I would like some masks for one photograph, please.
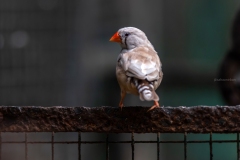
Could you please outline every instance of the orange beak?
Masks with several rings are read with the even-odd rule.
[[[118,32],[117,32],[111,37],[110,41],[113,42],[117,42],[121,43],[121,37],[120,37]]]

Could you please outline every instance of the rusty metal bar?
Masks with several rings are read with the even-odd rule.
[[[30,106],[26,107],[10,106],[0,106],[0,131],[9,132],[94,132],[117,133],[155,133],[159,132],[164,133],[182,133],[186,132],[197,133],[235,133],[240,132],[240,106],[226,106],[222,107],[218,106],[176,107],[171,107],[157,108],[147,113],[148,107],[125,107],[121,110],[117,107],[63,107],[59,106],[53,107],[36,107]]]

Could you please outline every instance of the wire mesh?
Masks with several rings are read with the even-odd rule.
[[[28,106],[24,107],[12,106],[0,106],[0,113],[2,114],[0,130],[0,160],[14,159],[23,160],[36,160],[45,159],[50,160],[79,159],[83,160],[88,159],[93,159],[120,160],[124,159],[139,160],[149,159],[158,160],[162,159],[167,160],[175,159],[182,160],[199,160],[203,158],[212,160],[217,159],[239,159],[239,120],[240,108],[236,107],[219,106],[215,107],[166,107],[155,110],[149,113],[147,107],[126,107],[123,111],[119,111],[116,107],[64,107],[59,106],[55,107],[42,107]]]
[[[234,134],[236,135],[235,139],[225,140],[213,140],[213,133],[206,134],[209,136],[209,140],[188,140],[188,133],[186,132],[182,134],[183,140],[169,140],[161,139],[161,133],[154,133],[155,137],[155,140],[135,140],[135,136],[139,134],[134,133],[128,134],[130,140],[112,140],[110,134],[106,133],[105,135],[105,139],[100,140],[82,139],[82,134],[87,135],[89,133],[74,132],[77,136],[77,140],[58,140],[54,137],[59,132],[50,132],[51,136],[50,141],[29,139],[29,135],[33,133],[29,132],[22,133],[24,134],[24,139],[19,141],[20,140],[10,140],[6,138],[3,139],[2,135],[4,134],[5,136],[11,132],[1,132],[0,135],[0,156],[1,160],[4,160],[10,158],[2,150],[3,145],[8,144],[24,144],[24,156],[21,157],[25,160],[32,159],[28,156],[32,154],[29,150],[30,145],[36,144],[40,145],[47,144],[51,145],[51,149],[49,151],[51,156],[51,160],[59,159],[54,155],[59,154],[59,151],[57,152],[56,146],[60,144],[63,145],[76,144],[75,146],[77,150],[75,157],[76,160],[83,160],[87,158],[82,156],[84,151],[82,148],[83,145],[88,144],[92,145],[97,144],[105,144],[105,158],[102,157],[98,159],[105,159],[107,160],[112,159],[116,159],[116,157],[110,154],[111,150],[111,144],[127,144],[131,146],[131,155],[128,159],[136,160],[136,155],[141,155],[141,152],[139,152],[139,148],[136,149],[136,144],[156,144],[155,155],[156,153],[155,159],[159,160],[162,159],[170,159],[166,156],[161,156],[161,150],[160,146],[162,146],[165,144],[181,144],[185,147],[183,148],[184,153],[182,157],[179,157],[179,159],[188,160],[193,158],[188,157],[189,153],[189,148],[190,150],[189,144],[209,144],[209,157],[208,159],[212,160],[214,156],[213,151],[213,145],[215,144],[222,143],[226,144],[227,143],[232,143],[236,145],[236,159],[239,160],[239,133]],[[23,134],[21,133],[15,133],[18,134]],[[91,152],[95,152],[94,150]]]

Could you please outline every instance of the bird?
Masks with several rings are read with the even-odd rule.
[[[159,86],[162,80],[163,76],[162,68],[162,64],[158,55],[153,46],[148,39],[145,33],[139,29],[134,27],[125,27],[119,29],[110,39],[111,42],[115,42],[120,43],[121,49],[120,53],[118,56],[116,66],[116,76],[121,90],[120,94],[121,98],[120,99],[119,106],[122,111],[123,103],[124,99],[127,93],[130,94],[138,95],[141,101],[154,101],[154,105],[150,107],[149,111],[160,107],[159,102],[159,97],[155,91]]]

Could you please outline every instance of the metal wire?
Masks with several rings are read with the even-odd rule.
[[[185,131],[184,136],[184,160],[187,160],[187,133]]]
[[[52,139],[51,143],[52,155],[52,160],[54,160],[54,132],[52,132]]]
[[[109,136],[110,135],[106,134],[106,160],[109,160]]]
[[[56,142],[48,141],[27,141],[29,142],[21,141],[2,141],[2,144],[20,144],[24,143],[31,144],[79,144],[77,143],[86,144],[106,144],[106,141],[60,141]],[[192,141],[187,141],[186,140],[186,144],[193,143],[227,143],[236,143],[239,141],[237,140],[211,140],[213,141],[205,140],[200,141],[194,140],[190,140]],[[140,141],[134,140],[134,142],[132,141],[108,141],[108,144],[121,143],[131,143],[129,144],[136,143],[156,143],[156,144],[158,143],[157,139],[156,141]],[[173,141],[163,140],[165,141],[160,140],[159,142],[160,144],[163,143],[163,144],[168,143],[173,143],[173,144],[177,143],[184,144],[185,142],[184,140]],[[53,146],[52,150],[54,148]]]
[[[22,141],[15,141],[17,140],[9,141],[11,140],[6,141],[2,139],[2,132],[0,132],[0,160],[2,159],[2,144],[24,144],[25,146],[25,160],[29,160],[29,154],[28,145],[31,144],[51,144],[51,160],[55,160],[55,145],[58,144],[77,144],[78,148],[78,160],[82,160],[82,150],[81,145],[84,144],[105,144],[106,146],[106,160],[110,159],[109,153],[110,155],[110,149],[111,149],[109,144],[130,144],[131,146],[131,159],[134,160],[135,158],[135,144],[140,144],[140,143],[144,144],[148,143],[153,144],[157,144],[157,148],[156,152],[157,156],[157,160],[160,160],[160,154],[161,156],[160,148],[160,144],[183,144],[184,146],[184,152],[183,159],[186,160],[188,159],[188,144],[209,144],[209,160],[213,160],[213,143],[236,143],[237,159],[238,160],[240,160],[239,153],[239,133],[236,134],[236,139],[230,140],[213,140],[212,136],[213,137],[212,133],[209,133],[209,140],[188,140],[188,133],[184,132],[183,136],[184,136],[183,140],[161,140],[160,137],[161,133],[156,133],[156,140],[147,141],[139,140],[135,140],[135,133],[131,133],[131,140],[126,141],[114,140],[114,141],[109,139],[109,134],[106,134],[106,139],[104,140],[91,141],[91,140],[85,141],[87,140],[82,140],[82,133],[80,132],[76,132],[78,133],[78,137],[76,141],[55,141],[55,132],[51,132],[51,140],[49,141],[39,141],[29,140],[28,136],[30,132],[26,132],[24,133],[25,139]]]
[[[28,136],[26,132],[25,133],[25,160],[28,160]]]
[[[213,158],[212,147],[213,140],[212,142],[212,131],[210,134],[210,139],[209,143],[210,147],[210,160],[214,159]]]
[[[240,152],[239,147],[239,133],[237,133],[237,156],[238,160],[240,160],[239,153]]]
[[[2,132],[0,132],[0,160],[2,160]]]
[[[135,144],[134,137],[134,133],[132,131],[131,138],[132,142],[131,140],[132,153],[132,160],[134,160],[134,142]]]
[[[157,160],[160,160],[160,133],[158,131],[157,136]]]
[[[78,159],[81,160],[81,132],[78,132]]]

